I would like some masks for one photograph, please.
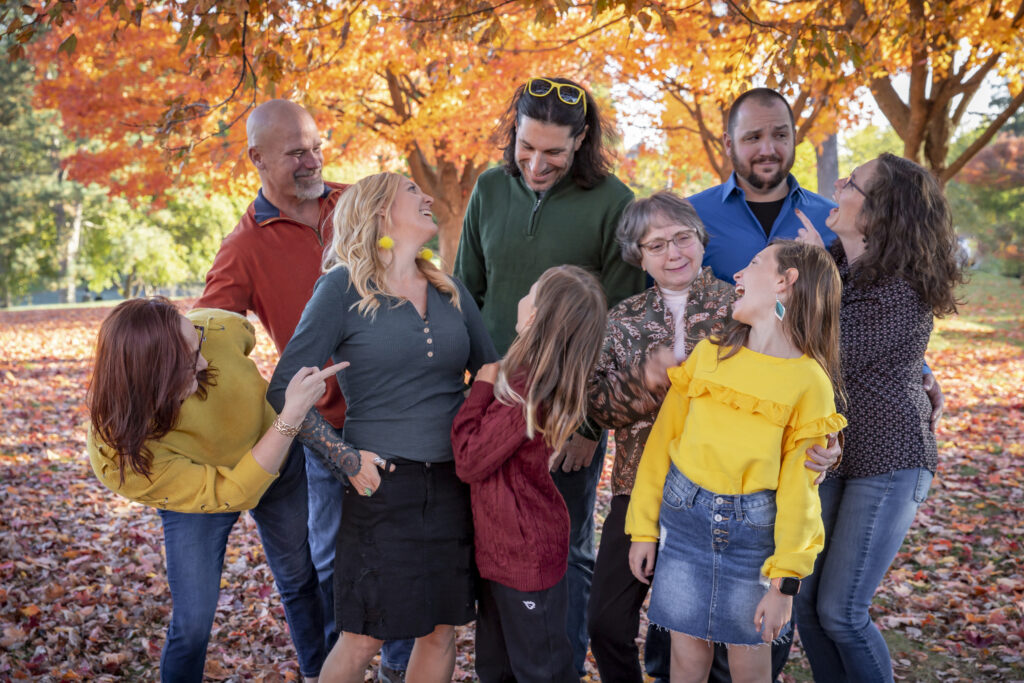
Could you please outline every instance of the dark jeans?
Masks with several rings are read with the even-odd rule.
[[[337,535],[342,515],[344,484],[336,478],[310,449],[304,448],[308,485],[308,522],[310,551],[318,577],[324,621],[326,649],[330,651],[339,636],[335,628],[334,609],[334,561]],[[381,664],[387,668],[404,671],[407,667],[414,641],[410,640],[386,641],[382,649]]]
[[[567,505],[570,518],[570,545],[566,578],[568,595],[567,632],[573,651],[573,662],[579,675],[585,675],[584,663],[588,648],[587,625],[587,609],[595,563],[594,521],[597,487],[602,472],[607,444],[607,433],[604,432],[599,442],[590,466],[585,469],[566,473],[559,468],[552,476]]]
[[[564,577],[557,585],[543,591],[521,592],[493,581],[480,579],[478,594],[478,615],[476,635],[476,672],[481,683],[580,683],[572,659],[573,654],[565,630],[567,602],[566,581]]]
[[[229,533],[240,513],[186,513],[158,510],[163,525],[168,581],[172,597],[172,617],[161,659],[161,680],[165,682],[198,682],[202,680],[207,647],[218,601],[223,562]],[[289,629],[298,655],[302,676],[317,676],[326,655],[320,599],[316,575],[311,561],[307,536],[307,488],[302,448],[293,447],[277,479],[250,513],[256,521],[267,560],[282,600]]]
[[[609,512],[602,528],[602,536],[595,567],[588,611],[588,626],[591,647],[602,681],[614,681],[624,683],[642,683],[644,679],[639,665],[639,653],[636,643],[642,605],[650,589],[649,585],[637,581],[629,569],[628,556],[631,541],[624,529],[626,511],[630,500],[629,495],[617,495],[612,498]],[[645,661],[666,663],[665,679],[670,655],[670,632],[653,626],[648,629],[645,645]]]

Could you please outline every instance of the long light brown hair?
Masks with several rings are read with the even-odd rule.
[[[781,323],[783,330],[799,351],[818,362],[830,379],[841,403],[845,401],[840,362],[839,322],[842,288],[840,277],[833,257],[821,247],[791,240],[778,240],[771,243],[777,264],[777,273],[783,275],[791,268],[797,271],[798,277],[791,287],[785,301],[786,312]],[[718,355],[721,361],[736,354],[749,338],[750,326],[734,319],[728,323],[720,336],[713,337],[712,341],[719,346]]]
[[[382,295],[403,300],[400,296],[388,290],[385,274],[386,266],[378,250],[378,241],[386,232],[386,227],[391,223],[391,207],[402,183],[410,180],[398,174],[385,172],[363,178],[343,192],[335,208],[333,219],[334,233],[330,248],[325,251],[322,267],[325,272],[339,266],[347,266],[351,283],[361,297],[356,307],[360,314],[373,316],[380,305]],[[453,280],[429,260],[417,257],[416,262],[418,269],[437,290],[447,295],[457,309],[461,310],[459,291]]]
[[[865,197],[857,219],[866,241],[865,252],[852,264],[853,286],[869,285],[886,276],[894,276],[908,283],[937,316],[955,313],[957,305],[955,287],[964,282],[964,274],[957,260],[957,244],[951,209],[942,189],[932,173],[910,160],[886,153],[878,157],[873,178],[865,189]]]
[[[606,300],[598,280],[582,268],[568,265],[548,268],[538,280],[534,303],[536,311],[532,324],[515,339],[501,363],[495,390],[496,398],[507,405],[521,404],[526,421],[528,438],[539,432],[550,449],[560,450],[586,417],[587,403],[586,385],[600,352],[603,341],[607,314]],[[526,396],[520,396],[508,383],[525,376]]]
[[[94,368],[86,398],[92,427],[96,436],[114,452],[123,485],[127,469],[147,478],[151,472],[152,454],[146,446],[148,440],[162,438],[176,426],[182,403],[194,378],[199,380],[197,395],[205,399],[207,387],[212,385],[215,372],[209,367],[196,375],[195,368],[196,354],[182,333],[181,313],[163,296],[125,301],[118,305],[102,323],[97,340]]]

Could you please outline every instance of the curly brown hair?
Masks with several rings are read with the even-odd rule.
[[[570,175],[579,187],[590,190],[608,175],[613,164],[613,158],[608,148],[618,142],[614,129],[600,113],[597,104],[589,92],[581,85],[567,78],[547,77],[555,83],[575,86],[583,90],[586,106],[564,104],[557,96],[537,97],[528,94],[526,82],[516,89],[505,112],[492,136],[492,140],[502,148],[505,173],[517,178],[522,174],[515,159],[515,150],[518,128],[523,116],[545,123],[568,127],[573,138],[585,133],[582,145],[574,156]]]
[[[951,209],[942,189],[933,174],[908,159],[885,153],[878,157],[873,178],[865,189],[865,199],[857,218],[866,243],[866,250],[851,267],[854,273],[853,286],[868,286],[890,275],[908,283],[938,317],[957,312],[956,286],[965,282],[964,273],[956,258],[957,244]]]

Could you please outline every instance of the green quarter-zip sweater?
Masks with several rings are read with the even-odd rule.
[[[612,174],[590,189],[582,189],[568,176],[540,196],[526,185],[521,177],[512,177],[499,167],[484,172],[478,179],[468,203],[454,273],[466,286],[480,308],[486,326],[499,353],[504,355],[514,338],[518,302],[547,268],[563,265],[577,265],[595,274],[601,282],[610,307],[645,288],[644,272],[621,259],[615,233],[622,211],[633,200],[633,192]]]

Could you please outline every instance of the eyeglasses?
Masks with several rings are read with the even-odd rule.
[[[651,255],[656,256],[666,253],[668,246],[670,242],[680,250],[684,250],[694,245],[698,240],[697,232],[692,231],[686,231],[675,234],[670,240],[660,239],[655,239],[645,243],[638,243],[638,246]]]
[[[555,91],[562,102],[569,105],[575,105],[582,102],[584,115],[586,115],[586,100],[585,91],[580,87],[572,84],[558,83],[545,78],[531,78],[527,83],[527,92],[531,95],[538,98],[544,97]]]
[[[844,189],[851,186],[866,198],[868,196],[867,193],[854,182],[852,175],[849,176],[844,184],[842,189]]]
[[[204,326],[198,325],[194,325],[194,328],[198,331],[199,335],[199,343],[196,350],[195,354],[194,363],[194,367],[198,367],[198,363],[201,352],[202,346],[205,341],[206,337],[206,331]]]

